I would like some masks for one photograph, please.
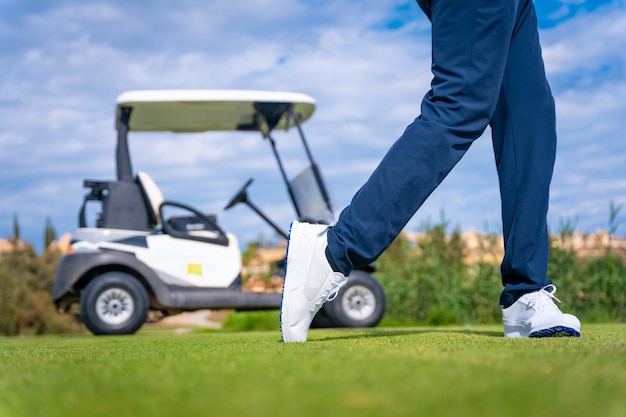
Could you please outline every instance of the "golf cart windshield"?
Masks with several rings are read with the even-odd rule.
[[[330,224],[334,221],[334,217],[327,203],[323,194],[323,190],[319,187],[319,182],[318,173],[315,165],[311,165],[291,180],[291,187],[294,199],[300,215],[300,220],[316,223]]]

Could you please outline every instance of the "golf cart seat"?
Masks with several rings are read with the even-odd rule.
[[[150,224],[153,227],[160,225],[162,220],[160,216],[160,208],[164,201],[163,195],[160,189],[149,175],[142,171],[138,171],[136,180],[141,189],[147,204]]]
[[[165,200],[161,191],[154,181],[147,173],[141,171],[137,173],[137,182],[141,189],[147,206],[151,225],[153,227],[162,226],[162,230],[171,236],[184,239],[197,240],[220,244],[227,244],[228,240],[225,234],[217,225],[217,219],[215,214],[203,214],[191,207],[178,203]],[[163,212],[167,209],[172,209],[179,212],[183,211],[184,215],[165,216]]]

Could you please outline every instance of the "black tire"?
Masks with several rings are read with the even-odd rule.
[[[327,317],[330,319],[335,327],[374,327],[380,322],[384,315],[386,307],[386,297],[382,287],[370,274],[365,271],[359,270],[354,270],[350,275],[347,283],[339,292],[336,298],[332,301],[325,304],[323,308]]]
[[[329,328],[336,327],[334,323],[328,316],[326,312],[326,307],[328,304],[327,302],[314,317],[312,322],[310,328]]]
[[[121,272],[107,272],[92,279],[80,295],[80,315],[83,322],[90,331],[97,335],[133,334],[141,327],[146,318],[149,306],[148,294],[143,286],[136,278],[129,274]]]

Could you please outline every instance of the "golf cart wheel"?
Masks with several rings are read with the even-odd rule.
[[[386,306],[386,297],[382,286],[368,273],[361,270],[355,270],[350,275],[347,283],[339,292],[338,296],[332,301],[324,305],[325,313],[336,327],[373,327],[377,325],[384,315]]]
[[[330,303],[326,303],[318,312],[314,317],[310,326],[310,328],[328,328],[337,327],[334,323],[329,317],[326,311],[327,307]]]
[[[96,335],[133,334],[141,327],[146,318],[149,306],[148,295],[145,289],[138,280],[129,274],[121,272],[109,272],[98,276],[91,281],[82,292],[80,299],[80,311],[81,319],[88,329]]]

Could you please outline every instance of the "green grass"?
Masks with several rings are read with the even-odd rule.
[[[142,334],[124,337],[100,337],[88,336],[0,338],[0,417],[40,416],[50,417],[95,416],[137,417],[180,416],[287,416],[296,417],[319,416],[481,416],[626,416],[626,325],[585,325],[581,339],[504,340],[499,326],[483,326],[470,328],[384,328],[361,330],[313,330],[306,344],[282,344],[278,331],[256,332],[223,332],[188,334]]]

